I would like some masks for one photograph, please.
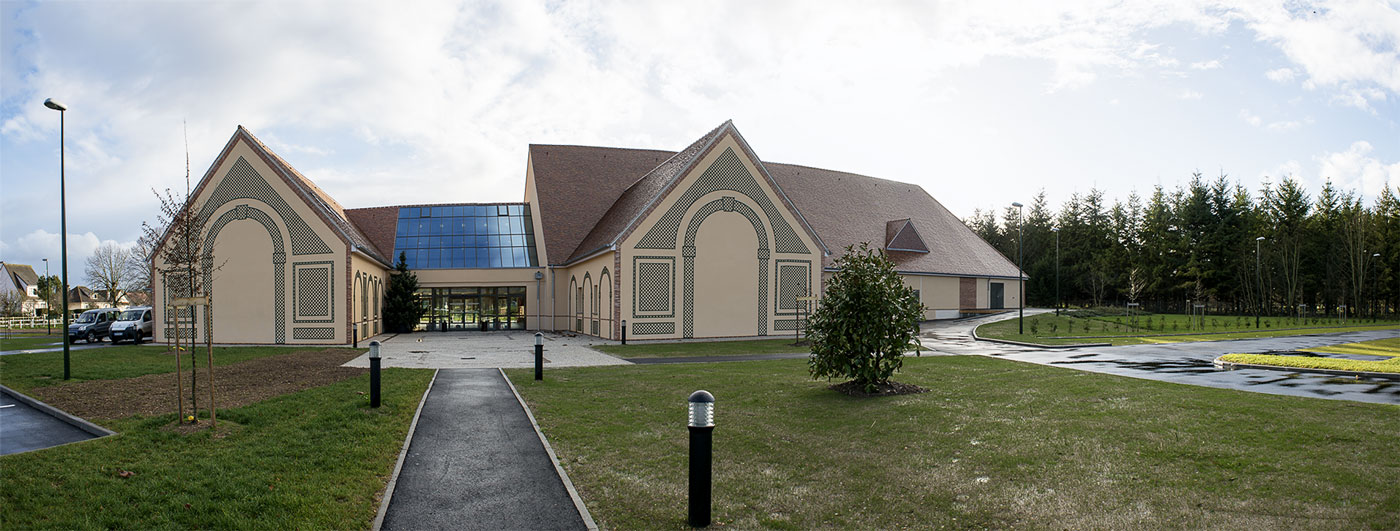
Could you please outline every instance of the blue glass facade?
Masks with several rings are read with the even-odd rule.
[[[538,267],[530,208],[527,203],[481,205],[477,204],[406,207],[399,207],[394,257],[404,252],[409,269],[513,268]]]

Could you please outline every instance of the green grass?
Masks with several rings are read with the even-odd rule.
[[[862,529],[1020,527],[1067,528],[1394,528],[1400,524],[1400,416],[1394,406],[1271,395],[1171,384],[979,357],[946,356],[906,360],[896,380],[929,388],[928,394],[857,400],[826,389],[828,382],[810,380],[803,360],[557,369],[543,382],[533,382],[527,370],[509,371],[595,518],[607,529],[683,528],[686,516],[687,432],[683,424],[686,396],[698,388],[716,395],[713,519],[722,527],[796,529],[834,527]]]
[[[115,346],[97,349],[70,350],[70,382],[127,378],[145,375],[175,372],[175,366],[165,346]],[[53,352],[5,355],[0,357],[0,383],[21,392],[25,392],[33,388],[63,383],[63,353]],[[261,357],[285,354],[298,350],[322,348],[314,346],[293,347],[214,347],[215,366],[221,366]],[[205,354],[201,348],[198,354],[200,366],[204,364]],[[188,364],[188,352],[183,356]]]
[[[1342,344],[1306,349],[1307,351],[1324,353],[1347,354],[1358,354],[1378,356],[1389,356],[1393,357],[1400,356],[1400,338],[1392,338]]]
[[[720,356],[767,354],[809,352],[808,345],[794,346],[794,338],[789,337],[776,339],[698,342],[633,343],[626,345],[596,345],[591,347],[608,354],[624,358],[654,358],[677,357]]]
[[[1245,354],[1226,354],[1220,358],[1227,362],[1284,367],[1373,372],[1400,373],[1400,357],[1377,361],[1367,360],[1357,360],[1299,355]]]
[[[175,420],[175,413],[149,418],[135,417],[102,423],[121,435],[0,458],[0,504],[0,529],[198,528],[203,529],[295,528],[300,529],[368,529],[377,511],[377,495],[384,488],[420,398],[432,375],[431,370],[389,369],[382,374],[382,407],[373,411],[360,391],[368,390],[368,376],[282,396],[240,408],[219,411],[219,437],[212,437],[208,430],[183,435],[164,429]],[[121,470],[134,472],[130,478],[118,477]]]
[[[36,336],[32,335],[25,335],[0,338],[0,351],[21,350],[52,347],[55,342],[60,348],[63,340],[62,335],[46,335],[40,334]]]
[[[1261,321],[1261,328],[1253,328],[1254,319],[1241,316],[1205,316],[1204,327],[1189,328],[1187,316],[1176,314],[1157,314],[1139,316],[1136,327],[1121,315],[1095,315],[1087,313],[1074,312],[1057,316],[1052,313],[1039,314],[1025,318],[1024,334],[1020,333],[1016,318],[981,325],[976,329],[979,337],[1052,345],[1088,343],[1109,343],[1115,345],[1201,341],[1289,336],[1294,335],[1400,328],[1400,322],[1384,321],[1373,323],[1359,323],[1354,318],[1344,327],[1338,319],[1298,320],[1288,318],[1266,318]]]

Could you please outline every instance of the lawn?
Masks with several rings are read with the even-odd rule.
[[[897,380],[931,389],[925,394],[858,400],[827,389],[828,382],[808,379],[804,360],[557,369],[543,382],[532,382],[528,371],[509,371],[595,518],[608,529],[682,528],[686,515],[686,459],[685,399],[691,391],[704,388],[716,395],[714,521],[724,527],[798,529],[828,527],[872,529],[957,527],[1132,528],[1394,528],[1400,525],[1400,417],[1393,406],[1270,395],[1171,384],[979,357],[944,356],[906,360]]]
[[[1121,315],[1105,315],[1092,312],[1072,312],[1059,315],[1047,313],[1026,317],[1022,335],[1016,318],[981,325],[976,329],[979,337],[1052,345],[1088,343],[1107,343],[1119,345],[1223,340],[1399,328],[1400,322],[1390,321],[1363,322],[1353,319],[1344,324],[1338,319],[1321,319],[1263,318],[1259,329],[1254,328],[1254,318],[1242,316],[1208,316],[1197,319],[1198,325],[1193,328],[1185,314],[1155,314],[1138,316],[1135,327],[1131,320]]]
[[[31,452],[0,457],[0,529],[75,528],[270,528],[349,529],[369,527],[419,401],[433,373],[427,369],[387,369],[382,376],[382,408],[368,409],[368,375],[362,375],[327,385],[272,397],[241,407],[218,410],[219,429],[174,430],[175,413],[98,421],[120,435]],[[120,362],[131,357],[131,367],[147,367],[145,347],[98,350]],[[225,351],[223,362],[289,353],[282,348],[250,348]],[[11,355],[0,373],[12,385],[12,368],[29,366],[32,360],[9,360],[40,355]],[[105,366],[103,373],[119,379],[142,372],[138,369],[120,370]],[[32,376],[19,379],[33,384]]]
[[[636,343],[625,345],[596,345],[591,347],[608,354],[624,358],[655,358],[678,357],[722,356],[809,352],[809,346],[804,343],[802,346],[794,346],[794,338],[788,337],[777,339],[723,341]]]
[[[1220,359],[1229,362],[1284,367],[1373,372],[1400,373],[1400,338],[1391,338],[1302,349],[1303,352],[1382,356],[1390,358],[1377,360],[1361,360],[1318,356],[1305,354],[1288,355],[1268,354],[1227,354]]]
[[[1306,350],[1314,352],[1341,354],[1356,354],[1378,356],[1400,357],[1400,338],[1389,338],[1362,342],[1342,344],[1311,348]]]
[[[0,351],[21,350],[51,347],[56,343],[58,347],[62,346],[63,335],[45,335],[41,333],[37,335],[21,334],[13,334],[8,337],[0,337]]]
[[[106,380],[175,372],[176,368],[166,346],[114,346],[97,349],[70,350],[70,382],[90,380]],[[59,352],[0,355],[0,383],[21,392],[37,387],[63,383],[63,353]],[[215,367],[256,358],[290,353],[302,347],[214,347]],[[201,369],[207,356],[201,346],[197,356]],[[189,356],[186,352],[183,358],[187,370]]]

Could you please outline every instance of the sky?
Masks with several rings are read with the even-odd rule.
[[[28,2],[0,0],[0,261],[59,268],[60,115],[41,104],[49,97],[68,105],[64,127],[69,273],[77,285],[85,258],[104,241],[131,246],[159,210],[154,190],[183,189],[186,153],[196,182],[241,124],[347,208],[433,202],[521,201],[529,144],[565,144],[678,150],[730,118],[760,158],[916,183],[960,217],[1029,200],[1042,189],[1053,206],[1096,187],[1115,199],[1185,184],[1193,172],[1225,176],[1253,190],[1290,175],[1315,195],[1326,179],[1371,201],[1383,187],[1400,185],[1400,1],[1266,2],[1125,1],[925,2],[748,1],[388,2]]]

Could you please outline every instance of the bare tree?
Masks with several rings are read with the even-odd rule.
[[[119,300],[134,280],[135,274],[131,265],[133,252],[129,249],[111,242],[100,245],[86,261],[85,274],[86,280],[92,289],[106,293],[107,301],[115,306]]]
[[[154,225],[143,221],[142,228],[143,234],[138,243],[139,252],[147,255],[139,261],[150,265],[150,275],[159,275],[169,297],[193,297],[201,294],[200,280],[219,268],[206,261],[202,236],[204,220],[196,213],[191,188],[188,146],[186,141],[186,166],[185,177],[186,191],[178,196],[168,188],[163,193],[153,190],[162,207]],[[196,307],[184,306],[176,309],[173,316],[176,331],[174,339],[178,353],[181,340],[189,339],[190,379],[189,401],[192,412],[198,412],[196,356],[193,333],[186,337],[179,330],[195,330]],[[205,340],[209,341],[213,333],[211,320],[207,310],[204,322]],[[181,395],[179,403],[180,413],[183,421],[185,397]],[[177,383],[180,363],[177,355]],[[212,380],[209,384],[212,398]],[[159,304],[153,299],[152,305]]]
[[[9,289],[11,290],[0,291],[0,316],[10,317],[21,315],[23,310],[23,304],[26,298],[25,293],[17,289]]]

